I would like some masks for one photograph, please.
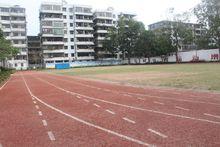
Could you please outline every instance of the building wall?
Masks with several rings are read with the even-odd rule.
[[[27,69],[28,65],[27,56],[27,44],[26,25],[26,17],[25,8],[15,5],[16,6],[6,5],[0,4],[0,26],[3,31],[4,35],[8,41],[9,40],[10,40],[13,46],[19,49],[19,52],[16,57],[12,59],[8,59],[7,64],[8,67],[17,69],[18,70],[23,69]]]

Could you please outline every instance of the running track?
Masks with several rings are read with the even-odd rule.
[[[175,147],[179,146],[220,147],[220,94],[205,92],[198,92],[186,90],[159,89],[151,88],[140,88],[86,80],[81,78],[66,76],[55,75],[39,72],[30,71],[26,72],[16,72],[0,89],[0,147],[21,147],[32,146],[41,147],[80,146],[142,146],[167,146]]]

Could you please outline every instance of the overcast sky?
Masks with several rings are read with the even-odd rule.
[[[178,13],[189,10],[199,3],[202,0],[65,0],[70,4],[75,4],[90,5],[95,9],[105,9],[109,7],[113,7],[117,12],[132,12],[136,14],[137,14],[137,19],[143,22],[146,26],[157,21],[163,20],[167,18],[168,17],[167,13],[169,8],[173,7],[175,12]],[[39,11],[40,3],[43,1],[61,2],[61,0],[0,0],[0,3],[4,3],[8,4],[19,5],[26,8],[27,21],[28,23],[27,25],[28,35],[37,35],[39,32]]]

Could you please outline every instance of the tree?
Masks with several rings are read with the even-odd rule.
[[[113,57],[115,55],[119,52],[118,46],[119,48],[118,41],[118,32],[116,28],[114,27],[112,28],[110,28],[108,34],[103,43],[103,47],[106,51],[107,52],[111,53]]]
[[[133,56],[136,49],[137,42],[142,32],[146,31],[145,30],[144,24],[133,19],[129,19],[125,17],[121,17],[118,22],[118,24],[116,28],[113,28],[109,30],[109,33],[104,42],[104,48],[111,53],[115,54],[113,53],[119,52],[123,54],[123,58],[124,60],[126,56],[128,58],[128,62],[130,65],[130,60],[132,56]]]
[[[159,56],[160,56],[163,62],[167,62],[169,54],[175,52],[176,52],[176,48],[173,46],[172,42],[171,35],[167,33],[160,33],[156,35],[155,42],[156,42],[155,47],[154,55]]]
[[[10,41],[5,39],[3,33],[3,32],[0,28],[0,60],[3,64],[6,59],[14,56],[18,54],[17,53],[20,51],[18,49],[12,46]]]
[[[205,26],[207,26],[207,33],[210,39],[215,41],[216,44],[219,49],[219,53],[220,51],[220,1],[218,0],[202,0],[202,1],[196,8],[195,6],[194,12],[198,19],[200,23],[201,23]]]
[[[155,45],[156,43],[155,38],[156,40],[154,33],[151,31],[144,30],[146,31],[142,32],[138,40],[136,45],[136,49],[134,51],[135,56],[138,58],[139,58],[139,62],[140,62],[140,58],[142,57],[146,57],[148,58],[148,62],[150,62],[150,56],[151,58],[154,54],[155,50]]]

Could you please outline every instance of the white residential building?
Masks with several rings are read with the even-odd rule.
[[[27,51],[27,44],[26,25],[26,19],[25,8],[23,8],[17,5],[13,6],[9,5],[0,4],[0,26],[3,31],[4,35],[8,41],[9,40],[10,40],[13,46],[18,48],[19,50],[19,52],[15,58],[8,59],[7,62],[7,66],[11,68],[14,68],[18,70],[23,70],[28,68]]]
[[[115,27],[117,19],[117,16],[112,8],[108,8],[107,10],[96,10],[94,13],[93,24],[94,22],[94,38],[95,46],[96,58],[100,59],[104,59],[113,58],[111,54],[105,51],[103,47],[103,42],[107,36],[108,35],[108,31],[111,27]]]
[[[44,56],[44,61],[45,65],[48,64],[62,63],[73,62],[76,60],[82,61],[85,60],[87,61],[94,60],[94,50],[93,27],[93,15],[91,6],[86,6],[70,5],[66,3],[53,3],[42,3],[40,10],[40,30],[42,38],[42,44]]]

